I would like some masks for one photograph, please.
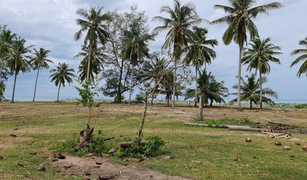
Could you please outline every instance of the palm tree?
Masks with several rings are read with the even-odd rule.
[[[228,15],[226,16],[211,22],[211,24],[224,23],[230,24],[223,35],[223,40],[225,45],[229,45],[232,40],[239,45],[239,52],[238,85],[238,91],[237,96],[238,106],[238,110],[241,110],[240,92],[241,70],[241,64],[242,54],[245,42],[247,42],[247,33],[249,33],[251,41],[258,36],[258,32],[257,28],[252,19],[257,17],[257,15],[261,13],[264,14],[268,14],[268,11],[272,9],[278,9],[282,7],[282,4],[278,2],[275,2],[264,5],[253,7],[252,6],[257,3],[257,0],[228,0],[231,6],[215,5],[215,8],[224,10]]]
[[[64,63],[59,63],[56,67],[56,69],[52,69],[50,72],[50,73],[54,73],[50,75],[49,78],[53,78],[51,80],[52,83],[54,81],[56,86],[58,86],[57,103],[59,100],[59,95],[61,86],[65,87],[65,82],[66,82],[70,85],[72,82],[73,84],[73,79],[71,79],[77,76],[73,73],[74,71],[74,69],[72,68],[68,68],[68,64]]]
[[[26,54],[32,51],[29,49],[33,47],[33,45],[27,46],[28,47],[25,46],[26,40],[19,37],[15,40],[14,40],[12,44],[9,48],[9,51],[4,59],[7,63],[8,68],[10,69],[10,73],[15,75],[14,79],[14,83],[13,88],[12,98],[11,102],[14,103],[14,99],[15,91],[17,76],[18,75],[20,71],[25,72],[27,72],[31,70],[31,66],[28,60],[31,57]]]
[[[273,56],[275,55],[282,54],[281,52],[275,51],[277,50],[281,50],[281,48],[280,47],[270,43],[271,38],[267,38],[263,40],[256,38],[250,43],[248,44],[252,47],[250,48],[245,48],[243,53],[242,64],[244,65],[248,65],[247,70],[252,71],[250,70],[255,69],[255,74],[257,74],[257,69],[259,72],[259,79],[262,79],[262,74],[269,74],[270,72],[270,66],[269,62],[273,62],[279,64],[280,64],[280,60],[277,58]],[[260,109],[262,109],[262,81],[260,81]]]
[[[88,51],[88,47],[86,46],[82,46],[82,51],[80,52],[75,56],[73,57],[83,57],[80,64],[78,68],[79,78],[82,82],[87,78],[88,64],[88,59],[92,59],[91,67],[90,68],[91,70],[89,76],[90,80],[91,79],[94,81],[95,74],[96,76],[103,70],[104,66],[103,65],[105,61],[104,60],[105,54],[103,54],[103,48],[101,47],[93,50],[92,54],[92,58],[89,58]]]
[[[47,69],[49,68],[49,64],[47,63],[53,63],[53,61],[49,59],[47,59],[47,57],[50,52],[50,50],[45,50],[44,48],[40,48],[38,52],[34,47],[34,56],[30,61],[31,64],[34,70],[37,70],[37,75],[35,84],[33,100],[32,99],[33,103],[35,100],[37,85],[39,75],[39,71],[42,69]]]
[[[2,71],[6,63],[4,61],[6,55],[9,51],[9,47],[11,47],[15,38],[16,38],[16,34],[11,32],[11,30],[7,29],[6,30],[6,26],[4,26],[1,31],[0,34],[0,81],[2,76]]]
[[[148,33],[142,34],[140,27],[138,25],[139,21],[135,21],[131,24],[130,31],[126,30],[125,32],[124,30],[124,39],[125,37],[127,43],[126,44],[123,49],[123,55],[125,59],[130,59],[131,69],[130,89],[129,98],[129,107],[131,104],[131,98],[133,83],[133,76],[134,66],[136,66],[137,65],[139,60],[143,57],[145,57],[149,58],[149,50],[147,42],[151,40],[153,40],[153,35],[147,34]]]
[[[255,74],[251,74],[251,76],[250,77],[246,76],[247,80],[247,83],[242,77],[241,80],[242,80],[241,83],[241,92],[242,90],[241,96],[241,100],[250,102],[250,109],[252,109],[252,104],[258,104],[260,101],[260,85],[259,78],[257,81]],[[269,88],[264,88],[262,91],[263,95],[267,95],[276,98],[278,98],[278,96],[276,92]],[[271,105],[274,105],[274,101],[269,98],[262,96],[262,101]],[[261,80],[262,82],[261,81],[262,84],[267,82],[267,79],[264,75]],[[234,89],[238,89],[238,85],[237,84],[233,86]],[[237,102],[237,99],[235,99],[230,102]]]
[[[179,0],[174,0],[174,9],[167,5],[161,7],[160,12],[162,13],[164,12],[169,14],[170,18],[165,18],[160,16],[156,16],[153,20],[160,21],[164,24],[155,28],[154,31],[158,33],[163,30],[168,30],[166,38],[164,43],[161,49],[169,49],[169,51],[173,51],[171,56],[174,57],[174,70],[173,83],[174,85],[173,90],[172,107],[175,108],[176,78],[176,74],[177,64],[181,56],[183,50],[188,44],[188,37],[192,37],[193,33],[189,28],[194,25],[196,25],[202,22],[202,20],[197,14],[195,5],[191,3],[186,4],[182,5]]]
[[[186,62],[186,64],[188,64],[192,63],[195,67],[195,100],[194,107],[197,107],[197,86],[198,88],[197,81],[197,74],[199,70],[199,67],[203,65],[204,63],[207,64],[211,64],[211,60],[216,58],[216,52],[212,49],[218,44],[217,40],[213,39],[209,39],[209,40],[206,39],[206,35],[209,31],[205,28],[193,27],[194,32],[195,34],[190,41],[191,45],[188,46],[188,52],[185,58]],[[207,46],[211,46],[211,48]]]
[[[226,103],[223,97],[227,97],[229,94],[228,88],[224,86],[224,81],[222,81],[218,82],[212,74],[210,77],[209,85],[208,90],[209,88],[208,94],[206,96],[206,101],[208,104],[210,99],[210,105],[208,106],[212,106],[214,100],[217,103]]]
[[[203,119],[203,100],[204,96],[206,96],[209,92],[209,87],[211,72],[208,75],[206,71],[207,70],[202,70],[204,71],[199,71],[198,87],[199,89],[200,94],[199,97],[199,117],[198,115],[199,121],[202,121]]]
[[[88,13],[86,9],[79,9],[77,10],[77,14],[85,18],[85,20],[83,19],[77,19],[77,24],[81,26],[81,28],[77,33],[76,31],[75,36],[74,35],[75,40],[79,40],[81,37],[83,32],[87,32],[84,39],[84,43],[86,46],[88,42],[89,43],[88,52],[88,62],[87,79],[85,80],[89,81],[90,73],[91,61],[93,50],[97,48],[98,44],[98,42],[102,44],[103,46],[107,41],[109,35],[106,30],[107,28],[105,24],[102,24],[108,20],[110,20],[110,16],[107,14],[101,14],[102,8],[97,8],[97,9],[92,7],[89,11]]]
[[[292,67],[292,66],[297,64],[299,62],[303,60],[305,60],[304,62],[299,69],[297,73],[297,76],[300,77],[301,75],[302,74],[307,72],[307,36],[306,38],[300,41],[299,40],[299,45],[301,45],[305,47],[306,48],[301,49],[297,49],[292,51],[291,54],[292,55],[302,54],[300,56],[295,59],[292,63],[290,67]]]

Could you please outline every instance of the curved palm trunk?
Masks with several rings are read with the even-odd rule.
[[[239,61],[238,76],[238,90],[237,94],[238,110],[242,110],[240,98],[241,84],[240,85],[241,81],[241,62],[242,56],[243,44],[242,42],[240,46],[239,44]]]
[[[35,100],[36,93],[37,85],[39,74],[39,66],[38,68],[37,75],[35,84],[34,93],[33,99],[32,102],[36,101]]]
[[[260,83],[260,110],[262,110],[262,79],[261,81],[262,77],[262,74],[260,70],[259,69]]]
[[[17,76],[17,72],[15,72],[14,83],[13,88],[12,99],[11,103],[14,103],[14,99],[15,91]]]
[[[199,113],[198,118],[199,116],[199,121],[203,121],[203,95],[202,93],[199,97],[200,101],[199,99]]]
[[[177,59],[175,59],[174,68],[174,72],[173,77],[174,75],[173,82],[173,88],[172,103],[172,108],[175,108],[175,100],[176,86],[176,73],[177,63]]]
[[[60,91],[61,83],[59,85],[57,97],[57,102],[59,102],[59,95]]]
[[[134,69],[134,65],[132,63],[131,73],[131,77],[130,86],[129,99],[129,107],[131,104],[131,100],[132,90],[133,76]]]
[[[138,143],[141,143],[142,132],[144,125],[145,120],[147,111],[147,104],[148,94],[145,95],[144,103],[144,107],[143,111],[142,118],[139,130],[137,135],[136,140]]]
[[[196,63],[195,68],[195,74],[196,72],[195,77],[195,100],[194,105],[195,109],[197,106],[197,102],[198,98],[197,97],[197,85],[198,87],[197,77],[198,63]]]

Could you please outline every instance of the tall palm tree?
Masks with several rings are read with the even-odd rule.
[[[7,63],[8,68],[10,69],[10,73],[15,75],[14,78],[14,82],[13,89],[12,98],[11,102],[14,103],[15,90],[17,77],[20,71],[25,72],[27,72],[31,70],[31,66],[28,60],[31,57],[28,55],[26,55],[32,51],[29,49],[33,47],[33,45],[27,46],[25,46],[26,40],[19,37],[13,41],[12,46],[9,47],[9,51],[4,59]]]
[[[11,30],[5,28],[7,27],[5,25],[2,29],[0,33],[0,81],[2,76],[2,71],[6,63],[4,62],[6,54],[9,52],[9,47],[11,47],[15,38],[16,38],[16,34],[11,32]]]
[[[88,51],[88,65],[87,76],[86,80],[89,81],[90,73],[91,61],[93,50],[97,48],[99,42],[100,43],[104,46],[107,41],[109,35],[106,30],[107,28],[106,24],[103,24],[107,21],[110,20],[110,16],[107,14],[101,14],[102,12],[102,7],[100,8],[94,8],[92,7],[89,11],[89,12],[85,9],[79,9],[77,10],[77,14],[85,18],[86,19],[77,19],[77,24],[81,26],[81,29],[75,33],[75,37],[74,35],[75,40],[79,40],[81,37],[83,32],[87,32],[84,39],[84,43],[86,46],[89,42]]]
[[[190,41],[191,41],[189,46],[188,47],[188,52],[185,58],[186,64],[188,64],[192,63],[195,67],[195,100],[194,107],[197,107],[197,86],[198,88],[197,79],[197,74],[200,66],[204,64],[211,64],[211,60],[215,59],[216,57],[216,52],[212,49],[213,48],[218,44],[217,40],[213,39],[209,39],[209,41],[206,37],[206,33],[207,35],[208,31],[206,28],[194,27],[193,28],[195,34]],[[212,48],[208,47],[209,46],[213,47]]]
[[[224,10],[228,15],[211,22],[211,24],[224,23],[230,24],[223,35],[223,40],[226,45],[230,44],[232,40],[239,45],[239,52],[238,85],[238,94],[237,92],[238,109],[241,110],[240,92],[241,70],[241,64],[242,54],[245,42],[247,42],[247,33],[249,33],[251,41],[258,36],[258,32],[257,28],[252,19],[257,17],[258,14],[268,14],[268,11],[272,9],[278,9],[282,7],[282,4],[278,2],[275,2],[264,5],[253,7],[257,2],[257,0],[227,0],[231,6],[215,5],[215,8]]]
[[[39,75],[39,71],[42,69],[47,69],[49,68],[49,64],[47,63],[53,63],[53,61],[49,59],[47,59],[48,55],[50,52],[50,50],[45,50],[45,49],[41,47],[39,50],[39,51],[34,48],[34,52],[35,50],[34,54],[33,52],[34,56],[30,61],[31,64],[34,70],[37,70],[37,73],[35,85],[33,99],[32,101],[34,102],[35,100],[37,85]]]
[[[89,78],[92,79],[93,82],[95,78],[94,77],[98,75],[103,69],[104,67],[103,65],[105,61],[104,60],[105,54],[103,54],[103,48],[101,47],[98,48],[93,50],[92,54],[92,58],[89,59],[92,59],[91,67],[90,68],[91,70],[89,74]],[[87,79],[88,64],[89,56],[88,51],[88,47],[86,46],[82,46],[82,51],[80,52],[75,56],[73,57],[83,57],[80,64],[78,68],[79,78],[82,82]]]
[[[251,74],[251,76],[246,76],[247,80],[246,82],[242,77],[241,80],[241,92],[242,90],[241,96],[241,100],[245,101],[249,101],[250,105],[250,109],[252,109],[252,104],[258,104],[260,101],[260,82],[259,78],[257,81],[255,74]],[[269,88],[264,88],[262,91],[263,94],[262,97],[262,101],[271,105],[274,105],[274,101],[264,96],[263,95],[267,95],[276,98],[278,98],[278,96],[276,92]],[[267,78],[264,76],[262,76],[261,82],[262,84],[267,82]],[[232,87],[235,89],[239,88],[238,87],[238,85],[237,84]],[[235,99],[230,102],[237,102],[237,99]]]
[[[262,74],[269,74],[270,72],[270,66],[269,62],[273,62],[279,64],[280,64],[280,60],[277,58],[273,56],[275,55],[282,54],[282,53],[275,50],[280,50],[282,49],[278,46],[273,45],[275,44],[270,43],[271,39],[267,38],[263,40],[256,38],[250,43],[248,44],[252,47],[248,48],[245,48],[243,53],[242,64],[244,65],[248,65],[247,70],[252,71],[250,70],[255,69],[255,74],[257,74],[257,69],[259,72],[259,79],[262,79]],[[262,81],[260,81],[260,109],[262,109]]]
[[[130,89],[129,98],[129,107],[131,104],[131,98],[133,83],[133,76],[134,66],[136,66],[138,62],[142,57],[146,57],[149,58],[149,54],[148,41],[153,40],[154,35],[146,34],[148,33],[142,34],[142,33],[139,26],[138,25],[138,21],[135,21],[131,24],[130,31],[126,30],[125,32],[124,30],[124,39],[125,37],[127,43],[125,45],[123,49],[123,55],[125,59],[130,59],[131,69]]]
[[[53,73],[48,77],[51,78],[51,82],[53,82],[54,81],[56,86],[58,86],[57,103],[59,100],[59,95],[61,86],[65,87],[65,82],[66,82],[70,85],[72,82],[73,84],[73,79],[71,79],[77,76],[73,73],[74,71],[74,69],[68,67],[68,64],[64,63],[59,63],[56,67],[56,68],[51,70],[50,73]]]
[[[158,33],[159,32],[164,30],[168,30],[165,41],[161,49],[167,49],[172,52],[172,56],[174,59],[174,71],[173,82],[174,86],[173,88],[172,107],[175,108],[176,78],[176,74],[177,64],[182,54],[182,50],[188,45],[188,37],[192,37],[193,33],[189,28],[202,22],[202,19],[197,15],[196,8],[194,4],[190,3],[184,5],[183,6],[179,0],[174,0],[174,9],[167,5],[161,7],[160,11],[161,13],[165,12],[165,13],[169,14],[169,18],[165,18],[160,16],[155,16],[153,20],[160,21],[164,24],[155,28],[154,31]]]
[[[290,67],[292,67],[292,66],[297,64],[299,62],[305,60],[299,69],[297,73],[297,76],[300,77],[301,75],[302,74],[307,73],[307,36],[306,38],[300,41],[299,40],[299,45],[305,46],[303,47],[305,48],[293,50],[291,53],[291,55],[296,55],[301,54],[300,56],[295,59],[292,63]]]

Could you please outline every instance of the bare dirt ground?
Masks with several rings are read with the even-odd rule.
[[[137,167],[133,165],[126,165],[128,166],[118,164],[114,164],[107,161],[107,158],[97,157],[80,157],[66,156],[66,159],[60,159],[51,163],[54,166],[59,167],[58,171],[63,172],[63,176],[73,176],[78,178],[89,179],[103,179],[108,180],[106,179],[123,180],[188,180],[190,179],[177,176],[170,176],[151,169],[141,167]]]

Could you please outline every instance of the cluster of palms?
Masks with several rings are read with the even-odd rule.
[[[195,68],[195,89],[187,91],[186,97],[195,99],[195,107],[199,101],[200,109],[203,105],[203,101],[212,105],[212,102],[224,102],[223,98],[229,94],[222,81],[217,81],[211,73],[207,73],[207,66],[217,57],[214,48],[219,43],[214,39],[207,39],[208,30],[197,25],[208,21],[199,17],[196,11],[196,7],[191,3],[181,4],[179,0],[174,0],[174,7],[166,6],[161,7],[160,12],[169,15],[168,17],[156,16],[153,20],[162,22],[162,25],[155,28],[153,33],[149,33],[143,24],[148,20],[138,13],[132,8],[132,14],[125,14],[123,19],[117,12],[102,14],[102,8],[80,9],[76,13],[85,19],[77,19],[77,23],[81,28],[75,35],[75,40],[80,40],[84,32],[84,45],[76,57],[83,57],[79,66],[79,80],[88,81],[103,72],[107,81],[104,92],[113,96],[117,96],[120,103],[123,92],[130,90],[129,99],[130,104],[132,91],[135,86],[142,83],[146,89],[146,82],[159,82],[159,85],[151,95],[152,99],[159,94],[165,94],[168,101],[172,99],[172,105],[175,109],[175,97],[183,94],[181,80],[185,78],[176,73],[182,68],[186,68],[192,64]],[[272,44],[270,38],[260,39],[257,28],[252,20],[256,18],[258,14],[268,14],[268,10],[281,8],[282,4],[275,2],[255,7],[256,0],[228,0],[231,6],[215,5],[215,8],[224,10],[227,14],[226,16],[211,22],[209,24],[225,23],[229,25],[223,35],[223,41],[227,46],[233,41],[239,45],[238,83],[234,87],[237,91],[237,99],[232,101],[238,103],[238,109],[241,109],[241,101],[259,104],[262,109],[262,102],[271,103],[273,101],[263,95],[270,95],[276,98],[276,92],[261,86],[267,80],[263,75],[270,73],[270,62],[280,64],[280,60],[274,56],[280,54],[280,47]],[[1,80],[5,79],[8,73],[15,75],[12,101],[14,101],[14,92],[17,75],[20,71],[25,72],[31,69],[37,70],[37,79],[41,68],[49,68],[48,63],[53,62],[47,58],[49,51],[42,48],[35,50],[34,56],[30,57],[28,54],[32,46],[25,47],[25,40],[20,38],[5,28],[2,28],[0,40]],[[65,86],[65,82],[72,83],[73,71],[64,63],[60,63],[55,69],[51,70],[51,79],[58,87],[58,99],[61,86]],[[160,55],[153,55],[149,53],[148,42],[154,40],[155,35],[162,31],[167,31]],[[303,54],[292,63],[291,67],[301,61],[306,59],[307,49],[293,50],[292,55]],[[255,75],[251,75],[245,82],[241,75],[241,65],[247,65],[247,71],[255,70]],[[298,71],[298,76],[307,72],[307,60]],[[307,38],[298,43],[307,47]],[[250,42],[248,47],[244,47],[248,39],[250,35]],[[8,69],[11,71],[2,73],[2,69]],[[35,100],[36,84],[35,86],[33,101]],[[103,71],[105,66],[109,66],[107,70]],[[258,73],[259,78],[255,79]]]

